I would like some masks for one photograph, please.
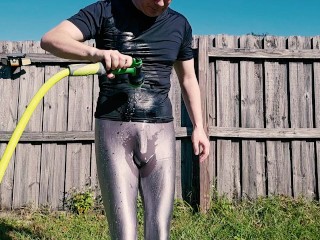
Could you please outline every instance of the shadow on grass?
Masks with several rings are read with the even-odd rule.
[[[31,239],[40,239],[44,236],[42,236],[33,232],[29,229],[25,227],[18,227],[4,221],[0,221],[0,239],[3,240],[13,240],[18,239],[16,233],[19,233],[20,237],[22,234],[22,236],[27,237]]]

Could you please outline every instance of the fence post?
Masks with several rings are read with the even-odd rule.
[[[207,95],[210,90],[208,88],[208,76],[207,76],[209,68],[208,45],[208,36],[202,36],[199,38],[198,57],[198,74],[199,84],[201,95],[201,105],[203,117],[203,122],[205,131],[208,137],[208,116]],[[210,197],[211,181],[212,181],[210,172],[213,171],[210,169],[212,158],[210,157],[201,163],[199,167],[200,171],[200,208],[201,212],[206,213],[210,206],[211,195]]]

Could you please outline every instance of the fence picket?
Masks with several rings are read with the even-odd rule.
[[[68,131],[78,130],[87,131],[91,130],[92,126],[92,92],[93,84],[90,76],[88,77],[70,77],[69,80],[68,125]],[[65,192],[68,193],[73,188],[83,190],[86,185],[90,184],[90,171],[91,155],[92,148],[91,144],[73,143],[68,143],[67,146],[66,174],[65,187]]]
[[[314,86],[314,97],[315,107],[314,105],[315,113],[315,123],[314,127],[319,129],[320,125],[320,62],[314,62],[313,65]],[[318,195],[317,197],[319,200],[320,196],[320,146],[320,141],[316,141],[316,166],[317,177],[316,182],[317,180],[318,190],[317,188]],[[320,36],[319,36],[312,38],[312,43],[313,49],[315,49],[320,50]]]
[[[265,73],[265,94],[266,98],[265,102],[266,108],[266,128],[289,128],[289,108],[288,89],[287,84],[288,80],[286,63],[275,61],[267,61],[264,63]],[[276,141],[266,141],[267,162],[266,166],[267,170],[267,191],[268,195],[284,194],[285,195],[292,195],[291,172],[290,142],[278,140]],[[266,49],[286,49],[286,39],[282,37],[267,36],[264,41],[264,45]]]
[[[3,129],[7,131],[13,131],[17,123],[17,110],[18,106],[19,84],[19,80],[18,76],[12,76],[11,71],[9,67],[3,65],[0,69],[0,129]],[[3,178],[3,182],[0,186],[0,209],[10,209],[12,206],[14,171],[15,153],[14,153]],[[18,53],[22,51],[22,47],[20,43],[14,42],[4,41],[0,42],[0,51],[7,54],[12,53]],[[8,144],[5,143],[0,144],[0,153],[3,153]]]
[[[91,157],[90,179],[90,186],[93,188],[95,196],[96,197],[100,195],[99,182],[97,174],[97,168],[95,154],[95,143],[92,143]],[[94,131],[95,127],[94,115],[96,107],[98,97],[99,93],[99,82],[98,75],[97,77],[96,75],[92,77],[93,85],[93,99],[92,118],[93,119],[92,126],[92,131]]]
[[[257,62],[251,61],[240,61],[241,103],[241,127],[248,128],[264,128],[264,115],[263,92],[263,66],[261,61]],[[245,198],[253,199],[259,196],[266,196],[265,171],[265,143],[253,140],[242,140],[242,167],[241,171],[247,174],[242,174],[242,196]],[[261,49],[263,41],[262,37],[256,37],[250,35],[240,37],[240,48],[253,49]]]
[[[290,83],[289,81],[290,93],[290,113],[291,127],[299,128],[300,127],[313,128],[313,108],[312,97],[313,93],[312,78],[312,65],[307,62],[291,62],[289,65],[289,75]],[[293,186],[293,192],[294,196],[304,195],[306,197],[313,198],[316,192],[315,185],[315,154],[314,143],[305,141],[292,141]],[[288,37],[288,49],[311,49],[311,42],[310,38],[300,37]]]
[[[64,144],[50,143],[43,143],[42,146],[41,172],[40,177],[40,182],[39,205],[49,206],[54,209],[62,209],[63,207],[64,190],[66,146]],[[63,131],[67,131],[67,119],[68,87],[68,83],[67,79],[63,79],[53,87],[50,90],[44,97],[43,120],[43,131],[48,132]],[[45,73],[47,80],[62,69],[58,66],[45,66]]]
[[[13,208],[29,205],[36,207],[38,207],[40,172],[41,144],[32,144],[27,143],[23,144],[19,144],[16,149],[15,173],[13,195]],[[44,81],[44,69],[41,67],[32,66],[21,66],[22,71],[26,73],[20,77],[19,96],[18,117],[20,119],[26,108],[34,95],[41,87]],[[42,119],[43,115],[42,108],[42,103],[41,101],[35,110],[26,127],[25,131],[42,132]],[[29,41],[25,41],[22,45],[22,52],[28,53],[29,52],[44,52],[40,47],[39,42]]]
[[[217,127],[239,127],[239,81],[238,63],[227,60],[217,60],[216,65],[216,69],[217,73],[216,77],[217,87]],[[240,168],[239,145],[239,141],[227,140],[217,140],[217,190],[220,194],[228,196],[229,198],[236,197],[240,197],[241,192],[240,177]],[[224,35],[218,35],[216,38],[216,46],[220,48],[238,48],[238,38],[234,36]]]

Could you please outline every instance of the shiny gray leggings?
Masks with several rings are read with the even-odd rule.
[[[133,240],[137,239],[137,201],[138,189],[140,192],[144,208],[144,235],[146,240],[169,239],[170,225],[172,214],[174,196],[175,178],[175,134],[172,122],[168,123],[121,122],[102,119],[96,119],[95,131],[95,136],[96,152],[98,175],[102,197],[112,240]]]

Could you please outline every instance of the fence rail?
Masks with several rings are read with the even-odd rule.
[[[219,194],[234,198],[253,198],[277,194],[282,194],[295,197],[302,195],[311,199],[319,199],[320,185],[320,127],[320,36],[311,37],[251,36],[210,35],[208,36],[194,36],[193,45],[196,59],[195,63],[202,95],[202,106],[205,127],[211,143],[211,152],[208,160],[200,164],[192,152],[191,136],[192,126],[181,98],[181,93],[176,74],[171,74],[172,86],[169,95],[172,101],[176,131],[177,164],[176,181],[176,197],[199,204],[204,211],[209,207],[212,189],[215,188]],[[93,187],[98,186],[96,172],[94,146],[94,124],[93,117],[98,91],[98,83],[96,75],[86,77],[70,77],[60,82],[48,92],[32,117],[10,163],[0,188],[0,207],[4,209],[18,208],[31,203],[35,206],[49,205],[54,209],[63,208],[64,195],[72,188],[81,189],[87,185]],[[32,61],[32,65],[14,69],[0,64],[0,154],[2,154],[14,128],[33,95],[47,79],[71,63],[78,62],[57,58],[44,52],[37,41],[24,41],[18,42],[0,41],[0,59],[11,53],[25,53]],[[94,42],[86,43],[94,46]]]

